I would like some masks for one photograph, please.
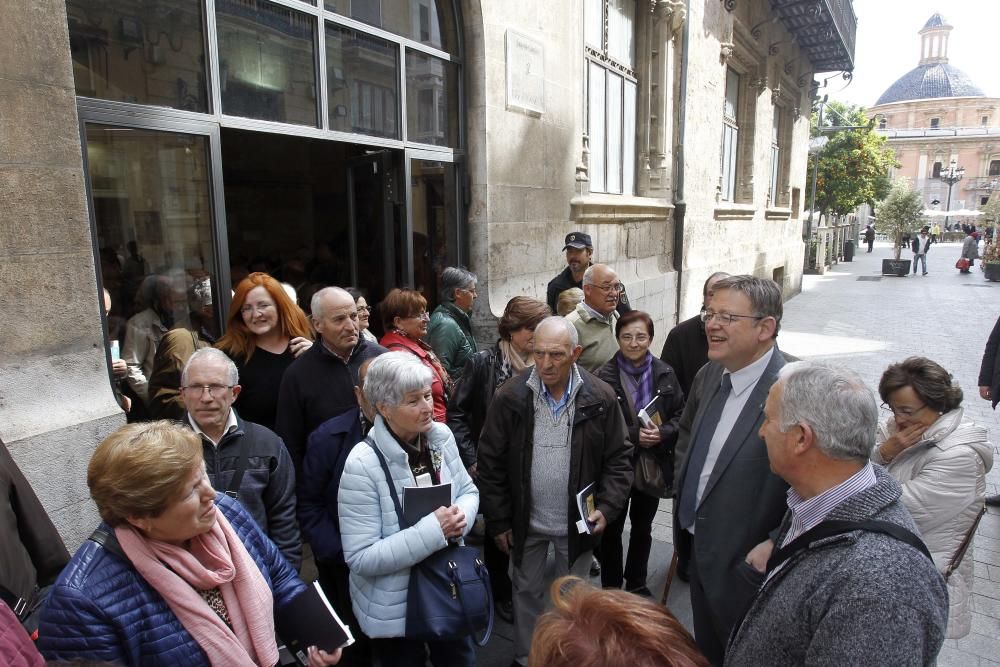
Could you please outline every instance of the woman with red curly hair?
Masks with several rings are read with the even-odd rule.
[[[598,589],[572,576],[559,578],[551,586],[552,609],[541,616],[536,625],[529,656],[528,667],[706,667],[710,664],[698,649],[692,637],[665,607],[638,595],[615,589]]]
[[[237,366],[242,391],[233,406],[242,418],[273,430],[278,392],[284,372],[294,359],[311,347],[314,334],[306,316],[289,297],[279,282],[266,273],[255,272],[243,279],[236,288],[229,310],[225,335],[216,343],[216,347],[232,358]]]

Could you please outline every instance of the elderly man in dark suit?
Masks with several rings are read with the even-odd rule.
[[[676,449],[674,538],[680,559],[688,561],[696,643],[713,664],[722,665],[728,634],[746,610],[761,581],[773,544],[769,537],[777,529],[784,513],[787,484],[771,472],[765,444],[758,434],[763,420],[763,404],[785,360],[775,343],[782,313],[781,288],[771,280],[744,275],[727,277],[715,283],[702,315],[706,328],[709,362],[697,374],[680,422],[680,434]]]

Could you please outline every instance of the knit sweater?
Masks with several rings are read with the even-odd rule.
[[[855,531],[814,541],[807,548],[794,555],[763,584],[744,619],[731,636],[725,659],[726,665],[932,665],[943,643],[948,613],[948,598],[944,581],[931,560],[911,546],[882,533]],[[871,519],[895,523],[915,533],[917,528],[902,502],[900,486],[882,467],[875,465],[876,485],[845,500],[830,513],[829,520],[863,521]],[[791,514],[787,513],[775,542],[780,545],[791,525]]]
[[[542,389],[542,384],[536,372],[532,372],[527,383],[534,396],[533,403],[535,414],[533,437],[534,451],[531,472],[531,496],[533,500],[529,517],[529,528],[531,532],[547,535],[566,536],[568,523],[568,498],[554,490],[567,488],[571,454],[570,440],[572,423],[575,411],[575,397],[582,384],[582,379],[574,366],[573,371],[574,379],[571,391],[558,417],[554,416]]]
[[[594,316],[581,302],[575,309],[564,318],[575,326],[579,335],[579,345],[584,349],[576,362],[590,372],[594,372],[613,358],[620,349],[615,335],[615,327],[618,317],[618,313],[614,311],[609,315],[607,321],[603,321]]]

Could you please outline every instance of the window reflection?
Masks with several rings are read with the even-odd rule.
[[[315,19],[309,15],[261,0],[216,0],[220,66],[222,113],[259,119],[316,126],[318,118],[314,53]]]
[[[415,159],[411,161],[411,191],[413,234],[414,278],[415,289],[421,292],[428,301],[428,310],[432,310],[439,303],[440,277],[444,268],[457,262],[457,222],[455,215],[457,204],[455,185],[455,164]]]
[[[329,121],[330,129],[391,138],[399,138],[397,119],[398,93],[398,47],[387,41],[332,24],[326,24],[326,48],[329,101]]]
[[[406,56],[407,128],[409,141],[452,147],[458,144],[457,66],[447,61],[408,49]]]
[[[204,38],[201,0],[172,0],[168,3],[138,3],[133,0],[107,0],[103,2],[88,0],[66,0],[71,54],[77,95],[112,100],[169,107],[193,111],[207,112]]]
[[[102,286],[110,292],[109,339],[118,342],[119,355],[128,363],[128,373],[121,389],[131,400],[130,421],[166,415],[156,410],[168,409],[160,400],[155,360],[158,347],[171,330],[184,329],[196,332],[202,340],[213,341],[219,333],[215,309],[217,286],[212,271],[213,248],[206,137],[87,124],[86,129],[88,165],[98,246]]]
[[[455,46],[453,14],[450,1],[445,0],[325,0],[325,9],[343,15],[435,48],[454,53]]]

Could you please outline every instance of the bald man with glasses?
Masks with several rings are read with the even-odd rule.
[[[583,277],[584,300],[565,317],[577,329],[582,352],[577,363],[590,372],[594,372],[612,359],[619,349],[615,334],[615,328],[619,315],[616,310],[623,287],[615,271],[605,264],[594,264],[587,268]]]

